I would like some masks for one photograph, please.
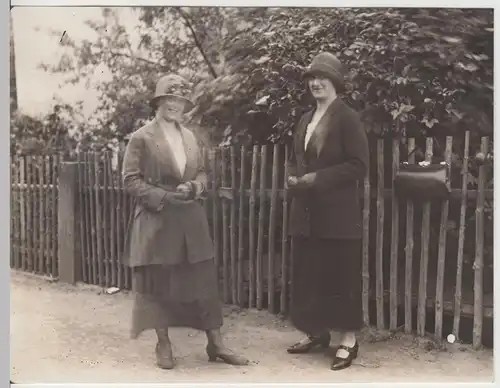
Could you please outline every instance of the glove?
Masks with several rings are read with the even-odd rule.
[[[308,173],[302,176],[303,177],[298,178],[298,181],[297,186],[302,188],[308,188],[313,186],[316,178],[316,174],[314,173]]]
[[[190,204],[195,201],[194,200],[189,198],[186,193],[182,192],[167,192],[163,198],[160,205],[158,209],[158,211],[160,211],[164,208],[167,203],[170,204],[178,206],[184,206],[188,204]]]

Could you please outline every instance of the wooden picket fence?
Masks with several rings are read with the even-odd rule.
[[[403,326],[405,331],[423,336],[429,328],[428,319],[433,310],[435,338],[442,338],[444,313],[453,315],[453,334],[459,339],[461,318],[473,317],[472,342],[477,348],[482,342],[483,318],[493,318],[491,294],[483,291],[484,253],[484,199],[492,200],[493,192],[485,189],[488,165],[479,167],[478,190],[468,190],[467,179],[452,183],[452,197],[441,204],[412,204],[396,200],[390,182],[400,163],[400,141],[394,140],[389,150],[383,139],[378,139],[371,153],[373,159],[371,169],[360,189],[360,200],[363,206],[363,317],[366,324],[375,324],[377,328],[395,330]],[[120,175],[123,156],[107,153],[80,153],[77,161],[58,163],[57,157],[41,158],[13,157],[12,193],[14,217],[11,226],[13,239],[12,268],[49,274],[70,282],[80,281],[105,287],[131,288],[131,271],[120,263],[127,224],[133,208],[133,200],[124,192]],[[289,197],[285,187],[287,147],[279,145],[237,146],[209,149],[204,153],[205,166],[209,176],[209,197],[204,204],[211,227],[224,302],[247,308],[267,309],[272,312],[286,315],[290,302],[291,242],[287,232]],[[476,202],[474,273],[473,284],[463,285],[464,244],[466,237],[466,207],[471,200]],[[447,240],[449,207],[452,202],[460,202],[459,236],[456,262],[448,263],[446,254],[451,245]],[[440,208],[438,239],[431,239],[431,209],[434,205]],[[469,132],[463,140],[463,162],[462,176],[467,177],[469,162]],[[432,160],[433,139],[426,140],[425,160]],[[453,138],[447,137],[445,159],[450,163]],[[483,137],[480,151],[488,154],[489,138]],[[404,154],[415,147],[415,139],[407,139]],[[37,175],[26,172],[39,166],[37,182],[28,181]],[[393,167],[388,175],[385,166],[388,157]],[[453,274],[454,282],[446,281]]]
[[[58,174],[60,163],[60,158],[57,154],[47,156],[11,157],[11,215],[10,219],[11,243],[11,249],[10,262],[11,268],[47,275],[58,278],[58,224],[57,220],[58,214]]]

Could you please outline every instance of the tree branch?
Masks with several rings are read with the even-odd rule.
[[[131,59],[138,60],[145,63],[155,66],[159,66],[164,67],[160,63],[149,60],[148,59],[132,55],[130,55],[125,53],[115,52],[111,50],[108,52],[113,56],[123,57]]]
[[[190,21],[188,16],[185,12],[184,13],[180,7],[176,7],[178,8],[175,8],[183,19],[186,26],[190,31],[193,37],[194,42],[196,46],[200,52],[205,62],[206,63],[213,78],[217,78],[219,76],[218,75],[209,59],[208,58],[206,54]]]

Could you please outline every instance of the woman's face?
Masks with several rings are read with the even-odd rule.
[[[186,101],[180,98],[170,97],[162,97],[158,102],[157,111],[160,116],[165,120],[170,122],[173,121],[180,121],[182,117],[185,110],[186,105]]]
[[[308,80],[308,85],[311,92],[313,96],[316,100],[325,100],[329,98],[335,94],[335,88],[331,80],[323,76],[319,75],[315,75]]]

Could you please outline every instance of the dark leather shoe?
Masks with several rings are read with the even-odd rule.
[[[244,366],[249,364],[249,360],[241,356],[234,353],[228,349],[221,349],[212,344],[207,344],[206,351],[210,362],[214,362],[218,359],[222,360],[226,364],[237,366]]]
[[[157,366],[161,368],[162,369],[172,369],[174,368],[174,364],[172,350],[170,344],[163,344],[157,343],[155,352],[156,356]]]
[[[358,354],[359,346],[357,340],[355,344],[353,347],[348,347],[344,345],[341,345],[337,348],[346,350],[349,354],[348,354],[347,358],[343,358],[336,356],[335,356],[331,366],[331,369],[336,371],[339,370],[345,369],[351,366],[352,365],[352,361],[357,358]]]
[[[309,336],[309,341],[302,343],[300,342],[293,345],[287,349],[287,352],[291,354],[303,354],[309,352],[315,348],[320,347],[324,349],[329,348],[331,338],[329,332],[320,336]]]

